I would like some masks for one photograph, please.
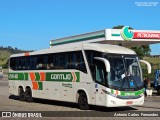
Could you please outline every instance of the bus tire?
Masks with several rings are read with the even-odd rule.
[[[89,108],[87,97],[85,93],[84,92],[80,92],[79,94],[78,103],[80,109],[84,110],[88,110]]]
[[[23,88],[19,88],[19,97],[20,101],[25,101],[25,91],[24,93]]]
[[[26,102],[33,102],[32,93],[31,89],[30,88],[26,88],[25,97]]]

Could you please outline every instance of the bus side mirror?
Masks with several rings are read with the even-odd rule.
[[[94,57],[94,59],[101,61],[103,61],[105,65],[106,71],[106,72],[110,72],[110,64],[108,60],[104,58],[98,57]]]
[[[151,72],[151,67],[150,63],[144,60],[141,60],[139,61],[147,65],[148,73],[149,75]]]

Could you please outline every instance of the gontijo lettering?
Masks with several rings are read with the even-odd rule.
[[[51,74],[51,79],[56,80],[70,80],[71,78],[71,74]]]

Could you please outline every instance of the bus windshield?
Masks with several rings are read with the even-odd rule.
[[[108,84],[110,88],[114,88],[120,90],[135,90],[141,88],[142,88],[143,84],[142,82],[142,78],[140,66],[138,62],[138,58],[135,56],[131,56],[115,55],[107,55],[107,59],[109,60],[111,66],[110,73],[108,73]]]

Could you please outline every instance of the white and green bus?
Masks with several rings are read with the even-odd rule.
[[[48,49],[41,50],[28,53],[11,55],[10,59],[9,72],[9,93],[14,95],[18,95],[22,101],[26,101],[31,102],[34,98],[38,98],[54,100],[61,101],[73,102],[78,103],[80,109],[89,109],[89,105],[94,105],[110,107],[126,106],[137,105],[142,105],[144,102],[144,95],[142,71],[140,66],[139,59],[134,51],[131,50],[122,46],[99,43],[85,42],[81,41],[86,38],[80,38],[75,42],[69,42],[61,44],[54,45]],[[97,36],[86,37],[87,40],[100,39],[105,36],[95,35]]]

